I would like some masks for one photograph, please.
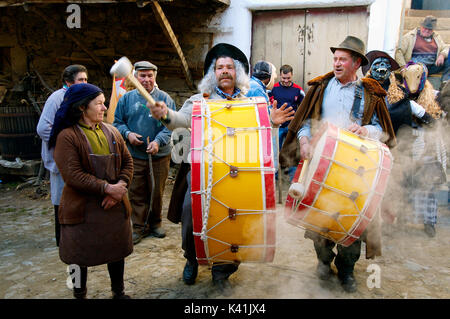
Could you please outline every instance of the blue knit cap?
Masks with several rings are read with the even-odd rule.
[[[49,144],[49,149],[55,146],[57,136],[62,130],[75,124],[68,117],[68,112],[70,108],[73,104],[82,100],[90,96],[98,95],[102,90],[96,86],[88,83],[78,83],[70,86],[66,92],[62,103],[55,116],[52,129],[50,135]]]
[[[271,77],[272,69],[272,67],[265,61],[258,61],[254,66],[252,75],[257,78],[261,80],[268,79]]]

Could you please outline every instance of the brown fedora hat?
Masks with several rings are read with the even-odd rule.
[[[390,55],[385,52],[377,50],[374,50],[367,53],[366,56],[369,61],[369,63],[361,68],[364,76],[370,68],[373,61],[380,57],[382,57],[387,58],[390,62],[391,66],[391,70],[393,71],[397,70],[400,66],[398,64]]]
[[[432,30],[436,29],[437,22],[437,18],[431,15],[427,16],[426,16],[422,22],[421,25],[422,26],[425,28]]]
[[[369,62],[365,55],[365,46],[364,42],[360,39],[356,37],[352,36],[347,36],[343,42],[337,47],[330,47],[330,48],[333,54],[337,49],[349,50],[355,53],[362,58],[361,66],[366,65],[369,63]]]

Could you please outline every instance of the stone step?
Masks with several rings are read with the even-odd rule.
[[[424,18],[422,17],[417,17],[405,16],[404,21],[404,29],[406,30],[410,30],[420,26],[420,25]],[[437,19],[437,23],[435,31],[436,31],[440,33],[440,30],[450,30],[450,16],[449,16],[445,18],[439,18]]]
[[[442,82],[441,83],[442,71],[441,73],[430,75],[428,76],[428,80],[432,85],[435,90],[439,90],[441,86]]]
[[[450,10],[424,10],[410,9],[406,9],[405,12],[405,17],[422,17],[422,18],[428,15],[432,15],[439,19],[440,18],[446,18],[450,17]]]

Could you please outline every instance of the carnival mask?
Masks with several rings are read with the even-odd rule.
[[[391,71],[391,65],[389,59],[382,57],[378,57],[380,58],[375,59],[372,64],[371,67],[371,76],[376,80],[382,83],[383,82],[387,79],[389,78]]]

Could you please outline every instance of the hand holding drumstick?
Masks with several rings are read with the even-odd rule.
[[[147,103],[147,107],[149,108],[153,118],[154,118],[157,120],[165,119],[168,113],[168,108],[166,104],[162,101],[158,101],[153,104],[149,103]]]

